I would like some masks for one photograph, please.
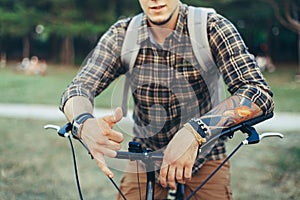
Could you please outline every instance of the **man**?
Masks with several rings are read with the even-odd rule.
[[[134,102],[134,128],[135,140],[142,143],[144,148],[150,148],[155,151],[164,149],[164,157],[159,174],[159,182],[155,186],[156,199],[166,199],[168,188],[175,189],[177,182],[185,184],[185,195],[189,195],[225,158],[225,147],[224,140],[218,140],[210,153],[204,156],[198,153],[199,146],[206,141],[206,137],[212,134],[217,130],[234,125],[251,118],[271,112],[273,108],[272,94],[261,73],[253,57],[248,51],[238,32],[230,22],[222,16],[212,13],[208,15],[207,27],[210,48],[215,61],[231,96],[220,104],[213,106],[207,85],[207,81],[201,71],[192,50],[187,27],[187,19],[188,7],[177,0],[138,0],[144,13],[139,31],[138,40],[141,46],[135,64],[134,71],[131,75],[131,85]],[[88,146],[98,165],[107,176],[112,177],[113,173],[109,170],[102,156],[115,157],[123,138],[122,134],[111,129],[122,117],[122,111],[119,107],[113,115],[97,119],[92,117],[94,97],[101,93],[110,83],[120,75],[127,73],[128,68],[121,63],[121,50],[126,30],[130,20],[121,20],[114,24],[100,40],[92,56],[67,89],[62,97],[61,108],[69,121],[79,125],[75,132]],[[229,163],[195,195],[195,199],[232,199],[229,175]],[[121,182],[121,189],[128,199],[138,199],[136,174],[126,173]],[[146,177],[143,172],[140,176],[141,189],[145,183]],[[131,171],[134,167],[131,162],[128,170]]]

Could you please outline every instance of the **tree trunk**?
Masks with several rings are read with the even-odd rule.
[[[73,42],[73,38],[69,36],[66,36],[63,41],[62,46],[61,53],[60,58],[61,56],[61,64],[68,67],[74,65],[74,56],[75,54]]]
[[[300,81],[300,30],[298,33],[298,71],[296,77],[297,81]]]
[[[26,36],[24,36],[23,41],[23,52],[22,54],[23,58],[29,58],[30,54],[30,40],[28,35]]]
[[[6,53],[5,52],[1,52],[0,59],[0,68],[4,68],[6,66],[6,62],[7,58],[6,57]]]

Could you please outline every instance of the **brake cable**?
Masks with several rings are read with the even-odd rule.
[[[71,131],[72,125],[71,123],[68,123],[61,128],[59,126],[53,125],[47,125],[43,127],[46,129],[55,129],[60,137],[68,138],[69,143],[70,145],[73,162],[75,178],[76,180],[77,189],[79,194],[80,200],[83,200],[83,196],[81,190],[81,189],[78,172],[76,158],[75,151],[72,140],[69,133],[67,133]],[[125,196],[112,178],[108,177],[109,179],[117,190],[124,200],[126,200],[126,198]],[[77,138],[76,139],[80,141],[80,142],[85,148],[91,156],[92,160],[93,158],[93,157],[88,148],[83,141]]]
[[[76,158],[75,152],[72,141],[70,135],[68,135],[68,138],[67,136],[70,145],[72,154],[74,169],[75,177],[77,186],[80,199],[81,200],[83,200],[83,198],[81,190],[79,178],[78,173]]]

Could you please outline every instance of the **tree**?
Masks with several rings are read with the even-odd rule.
[[[294,16],[300,15],[299,10],[299,1],[293,0],[284,1],[280,0],[258,0],[254,1],[244,0],[213,0],[209,1],[199,0],[186,0],[186,2],[198,6],[204,6],[213,7],[221,14],[222,14],[228,18],[236,25],[249,48],[254,54],[263,54],[271,57],[276,61],[282,61],[286,59],[295,59],[291,46],[295,47],[295,37],[294,33],[279,23],[269,2],[272,1],[280,11],[279,13],[285,18],[295,24],[296,17]],[[284,10],[287,10],[287,6],[290,10],[289,14],[287,19],[284,15]],[[283,23],[288,24],[289,22]],[[296,4],[297,1],[298,7]]]
[[[4,37],[23,38],[23,57],[29,57],[31,53],[30,49],[32,36],[36,35],[35,28],[38,24],[43,26],[45,31],[51,38],[59,38],[61,45],[60,50],[55,52],[60,52],[60,62],[65,65],[73,65],[75,56],[74,43],[74,39],[79,37],[86,38],[90,37],[97,38],[119,17],[125,13],[127,14],[133,9],[125,9],[131,7],[132,1],[130,0],[119,1],[115,0],[110,1],[102,0],[88,0],[84,1],[72,0],[41,0],[37,1],[25,0],[0,0],[0,45],[1,52],[6,50],[1,43]]]
[[[57,61],[59,55],[61,64],[73,65],[75,56],[83,57],[87,54],[98,39],[118,18],[132,16],[141,11],[138,2],[132,2],[132,0],[87,0],[83,1],[77,0],[40,0],[36,1],[28,0],[0,0],[0,52],[6,51],[10,57],[13,54],[21,57],[19,50],[20,46],[18,41],[23,41],[22,54],[27,57],[33,53],[43,55],[45,58]],[[275,36],[272,32],[273,27],[281,27],[273,12],[272,7],[264,0],[251,1],[247,0],[212,0],[208,1],[202,0],[182,0],[182,2],[198,6],[214,7],[218,12],[231,20],[237,27],[251,50],[256,53],[260,43],[267,43],[271,45],[275,42],[276,46],[270,46],[272,57],[279,58],[283,52],[288,52],[284,57],[292,58],[293,54],[291,53],[290,46],[295,44],[295,38],[292,32],[288,31],[281,31],[279,35]],[[42,34],[37,34],[35,30],[38,24],[45,28]],[[295,19],[293,12],[291,12],[292,19]],[[283,51],[282,46],[287,49]],[[281,15],[285,12],[280,11]],[[278,3],[284,1],[278,0]],[[282,8],[281,4],[277,4]]]
[[[271,5],[274,11],[276,17],[281,24],[288,29],[298,34],[298,70],[296,78],[300,80],[300,3],[292,0],[281,1],[271,0],[264,0],[266,1]]]
[[[0,35],[2,38],[9,35],[16,38],[20,37],[23,38],[23,50],[22,57],[30,57],[30,37],[33,30],[41,16],[34,7],[31,7],[26,4],[26,1],[16,1],[16,0],[12,2],[8,1],[0,2],[0,11],[1,15],[0,20]]]
[[[268,0],[264,0],[266,1],[271,5],[274,11],[275,15],[280,23],[285,27],[297,33],[300,33],[300,15],[299,17],[300,11],[300,4],[298,5],[296,4],[296,0],[295,2],[291,0],[282,1]]]
[[[112,22],[112,21],[116,19],[115,12],[115,1],[103,1],[90,0],[86,1],[66,0],[52,0],[50,6],[50,11],[47,17],[48,27],[51,33],[58,36],[62,38],[62,44],[60,54],[60,60],[62,65],[70,66],[74,64],[75,51],[74,48],[74,38],[81,36],[87,37],[90,36],[94,36],[104,32]]]

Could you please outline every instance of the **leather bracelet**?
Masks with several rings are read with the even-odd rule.
[[[75,137],[76,139],[80,139],[80,135],[83,124],[87,119],[94,118],[94,116],[92,114],[88,113],[83,113],[79,115],[74,118],[72,122],[72,132],[71,130],[73,137]]]
[[[202,138],[206,138],[206,137],[211,135],[211,131],[210,133],[208,126],[199,118],[192,118],[188,123],[199,133]]]

